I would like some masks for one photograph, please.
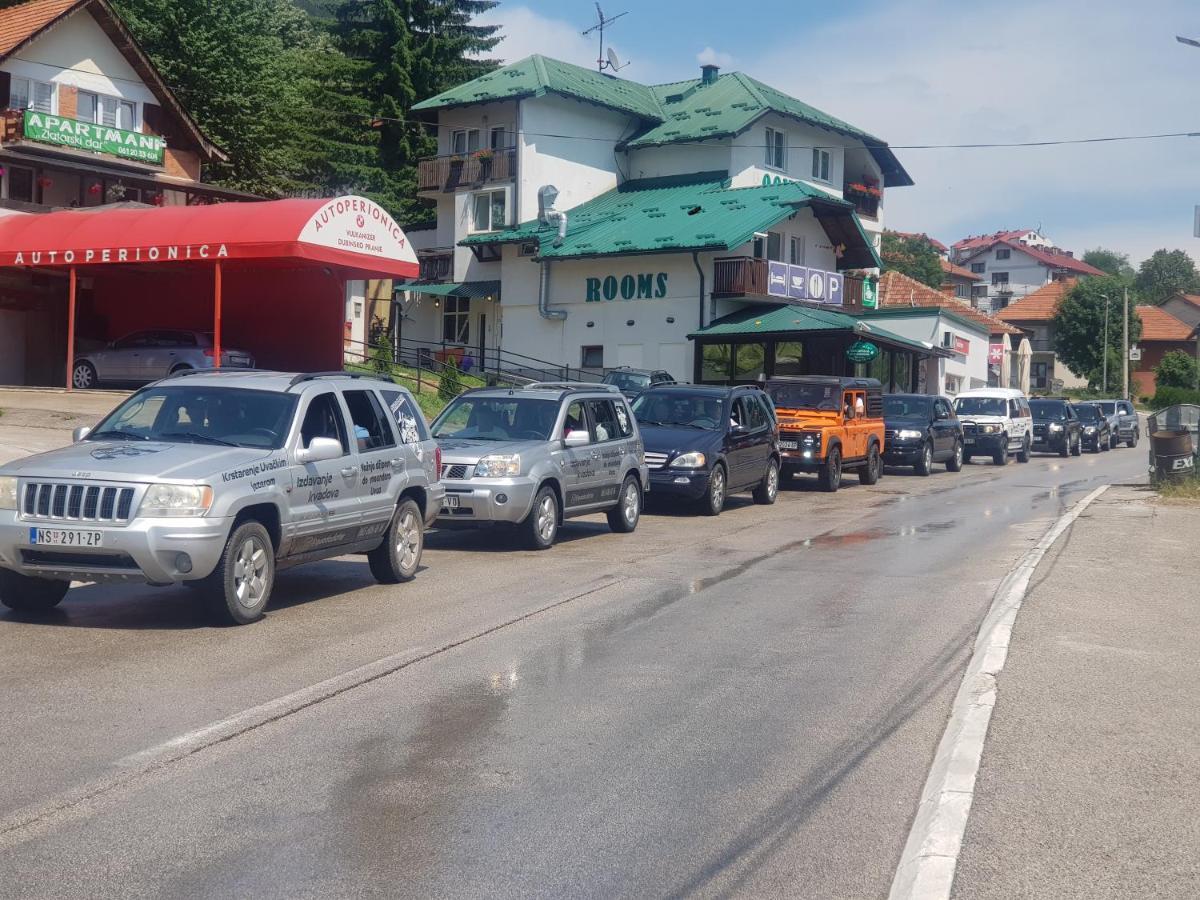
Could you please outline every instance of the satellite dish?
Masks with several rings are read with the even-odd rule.
[[[620,69],[621,67],[619,58],[615,50],[611,46],[606,50],[606,55],[609,66],[615,71]]]

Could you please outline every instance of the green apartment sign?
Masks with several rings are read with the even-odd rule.
[[[48,114],[29,109],[24,112],[24,136],[27,140],[109,155],[139,162],[162,165],[166,143],[162,137]]]

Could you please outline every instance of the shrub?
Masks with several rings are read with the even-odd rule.
[[[1176,349],[1165,354],[1153,370],[1156,378],[1156,384],[1160,389],[1164,387],[1193,389],[1197,387],[1197,362],[1190,354]]]
[[[392,352],[390,347],[385,344],[381,343],[373,346],[370,355],[370,364],[372,369],[377,373],[381,375],[390,376],[392,372]]]
[[[1185,388],[1159,386],[1149,405],[1152,410],[1159,410],[1177,404],[1195,404],[1200,405],[1200,390]]]
[[[440,381],[438,391],[439,398],[444,402],[448,402],[458,396],[463,391],[463,387],[457,362],[454,357],[447,357],[440,374]]]

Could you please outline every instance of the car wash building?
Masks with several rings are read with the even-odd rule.
[[[408,353],[424,346],[466,357],[479,367],[520,369],[522,360],[594,375],[622,365],[665,369],[681,380],[702,380],[707,329],[753,310],[795,305],[828,313],[829,338],[854,344],[856,315],[873,302],[874,282],[863,274],[877,268],[885,188],[913,183],[885,142],[741,73],[721,74],[715,66],[704,66],[698,78],[665,85],[644,85],[535,55],[434,97],[414,107],[438,127],[439,155],[419,163],[418,191],[437,206],[436,227],[411,233],[422,268],[420,280],[400,287],[402,345]],[[724,380],[744,380],[750,370],[731,361]],[[804,365],[828,372],[830,362],[813,350]],[[817,348],[816,334],[807,332],[797,342]],[[842,353],[837,365],[854,366]],[[769,352],[761,360],[770,374]]]

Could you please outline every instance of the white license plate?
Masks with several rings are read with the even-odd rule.
[[[456,496],[446,496],[443,501],[443,509],[455,509],[460,507],[460,498]]]
[[[798,441],[790,440],[780,440],[779,444],[781,449],[788,450],[798,450],[799,446]]]
[[[41,528],[30,528],[30,543],[36,545],[43,545],[73,547],[87,547],[92,548],[101,547],[103,543],[103,531],[89,531]]]
[[[975,443],[975,438],[971,437],[966,437],[968,438],[964,438],[964,444],[971,445]]]

